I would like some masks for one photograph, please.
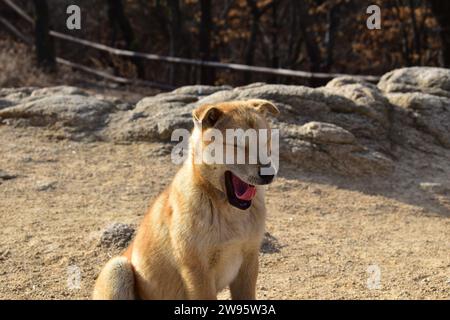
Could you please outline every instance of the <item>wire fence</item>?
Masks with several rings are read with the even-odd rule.
[[[56,38],[99,50],[115,55],[140,58],[153,61],[157,61],[176,64],[181,64],[202,67],[206,67],[245,72],[275,75],[301,78],[310,80],[315,79],[330,79],[338,77],[347,76],[355,77],[366,81],[373,82],[379,81],[380,77],[371,75],[354,75],[338,73],[330,73],[312,72],[279,68],[274,68],[244,65],[245,64],[227,63],[219,62],[160,55],[133,51],[111,47],[100,43],[76,37],[56,31],[50,29],[49,34]],[[137,83],[165,90],[173,89],[173,86],[151,81],[136,79],[131,79],[113,75],[103,71],[98,70],[57,57],[56,61],[60,64],[63,64],[79,70],[93,74],[118,83]],[[34,25],[34,19],[18,6],[9,0],[2,0],[7,5],[25,20]],[[14,34],[29,45],[31,41],[4,18],[0,16],[0,22]]]

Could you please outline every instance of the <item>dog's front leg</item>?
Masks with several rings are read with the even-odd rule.
[[[257,248],[246,254],[238,274],[237,276],[230,285],[231,296],[233,300],[256,300],[256,284],[258,272],[258,268],[259,252]]]
[[[201,260],[190,257],[189,261],[181,266],[181,274],[186,290],[187,298],[194,300],[216,300],[217,296],[214,279],[212,273],[205,268],[205,264],[201,262]]]

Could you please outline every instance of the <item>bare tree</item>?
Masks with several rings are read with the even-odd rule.
[[[401,39],[401,49],[403,60],[405,61],[406,65],[406,66],[410,66],[414,63],[412,63],[412,58],[411,49],[409,45],[408,36],[408,31],[406,27],[406,23],[402,20],[401,14],[401,10],[402,6],[401,0],[395,0],[394,3],[393,8],[399,22],[400,26],[400,30],[402,38]]]
[[[199,37],[199,43],[200,59],[203,61],[207,61],[211,59],[211,32],[213,28],[212,16],[211,11],[211,0],[201,0],[200,3],[201,10],[201,15]],[[214,83],[215,78],[214,69],[202,66],[200,70],[200,80],[201,84],[206,84],[210,85]]]
[[[324,40],[326,51],[325,60],[323,66],[321,67],[321,71],[329,72],[334,62],[334,56],[333,58],[336,34],[339,26],[339,14],[341,11],[342,2],[337,2],[339,3],[332,4],[330,9],[328,10],[327,17],[327,27],[325,37],[325,42]]]
[[[450,66],[450,1],[435,0],[431,0],[431,7],[434,15],[440,26],[440,35],[442,46],[442,50],[443,66],[449,68]]]
[[[260,20],[261,16],[273,5],[273,1],[260,8],[257,4],[257,0],[247,0],[247,5],[249,6],[251,15],[251,22],[250,35],[245,55],[245,63],[248,65],[254,65],[254,54],[256,47],[256,43]],[[249,71],[244,74],[244,79],[245,83],[251,82],[252,75]]]
[[[123,36],[127,49],[135,51],[139,50],[138,49],[138,44],[135,37],[133,30],[129,21],[125,14],[123,5],[122,0],[107,0],[108,8],[108,16],[112,31],[112,42],[115,43],[117,35],[117,29],[119,28]],[[135,65],[138,77],[141,78],[145,78],[145,70],[141,60],[138,58],[134,57],[130,59],[134,65]]]
[[[181,32],[182,34],[181,25],[182,25],[181,18],[181,13],[179,0],[167,0],[169,11],[169,33],[170,37],[169,48],[169,56],[178,56],[180,52],[181,38]],[[175,84],[175,73],[176,69],[175,65],[171,64],[169,71],[169,80],[171,84]]]
[[[273,0],[272,10],[271,11],[272,15],[271,46],[271,64],[272,68],[279,68],[279,57],[278,34],[279,30],[278,25],[278,10],[279,0]],[[271,82],[275,82],[275,84],[279,80],[277,76],[273,76],[270,80]]]
[[[299,28],[299,1],[291,0],[289,2],[289,9],[290,13],[289,18],[289,28],[288,43],[287,56],[286,60],[287,60],[286,64],[288,68],[294,68],[298,62],[298,60],[303,42],[302,34],[298,32]]]
[[[413,0],[408,0],[408,4],[409,8],[411,22],[412,26],[413,38],[413,45],[414,51],[417,56],[417,62],[414,64],[420,64],[421,58],[421,40],[419,28],[416,16],[416,8],[415,1]]]
[[[35,8],[35,43],[37,59],[37,63],[43,70],[48,71],[53,71],[56,69],[56,65],[55,52],[53,38],[49,34],[49,20],[48,5],[46,0],[32,0]]]
[[[316,39],[318,39],[317,35],[311,27],[313,25],[312,20],[309,14],[309,7],[307,3],[303,1],[299,1],[299,23],[300,31],[302,34],[307,54],[310,64],[310,70],[313,72],[317,72],[321,71],[321,64],[322,58],[321,56],[319,44]],[[322,80],[314,78],[310,80],[310,85],[314,87],[324,84]]]

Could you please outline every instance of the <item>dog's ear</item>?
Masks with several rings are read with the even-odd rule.
[[[213,127],[215,124],[219,119],[223,113],[223,112],[213,105],[202,105],[193,110],[192,114],[195,121],[199,123],[205,128]]]
[[[272,103],[269,101],[261,99],[252,99],[247,102],[259,112],[265,115],[268,113],[273,114],[271,115],[277,116],[280,112],[278,108]]]

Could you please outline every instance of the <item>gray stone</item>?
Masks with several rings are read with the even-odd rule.
[[[450,149],[450,98],[418,92],[414,92],[412,93],[390,93],[386,95],[390,102],[390,103],[398,107],[406,110],[408,116],[412,121],[412,125],[419,130],[431,135],[436,139],[436,142]]]
[[[81,91],[76,88],[70,87],[52,87],[32,91],[28,90],[24,91],[28,95],[19,100],[15,97],[9,101],[13,104],[0,110],[0,118],[14,120],[16,124],[44,127],[55,129],[62,129],[68,138],[79,139],[87,136],[105,126],[109,114],[114,111],[114,105],[110,102],[99,100],[93,97],[86,95]],[[5,97],[9,100],[10,93]],[[12,94],[17,95],[17,91]]]
[[[412,67],[408,68],[396,69],[382,76],[377,86],[384,92],[400,92],[404,93],[409,92],[420,92],[450,98],[450,69],[439,68],[435,67]]]
[[[56,188],[57,182],[55,181],[41,181],[36,184],[36,190],[39,191],[45,191],[52,190]]]
[[[122,143],[138,141],[170,142],[173,129],[191,129],[193,125],[191,112],[199,105],[235,100],[242,100],[258,98],[272,101],[282,111],[277,119],[269,116],[269,121],[274,128],[280,129],[280,155],[282,159],[305,169],[351,175],[391,173],[396,167],[393,159],[407,155],[410,151],[431,152],[445,155],[450,146],[450,69],[415,67],[395,70],[384,75],[377,86],[355,77],[341,77],[333,79],[325,87],[313,88],[302,86],[255,83],[243,87],[231,88],[227,86],[188,86],[140,100],[135,106],[125,105],[118,99],[89,94],[78,88],[63,86],[39,89],[35,88],[0,89],[0,121],[10,124],[42,126],[63,134],[66,138],[82,140],[110,140]]]
[[[346,130],[333,124],[318,122],[310,122],[298,128],[298,136],[304,140],[309,140],[315,143],[327,143],[346,144],[350,144],[354,143],[356,139],[353,134]]]
[[[2,170],[0,170],[0,180],[10,180],[14,179],[18,177],[18,175],[9,173]]]
[[[436,194],[442,195],[446,195],[450,194],[450,185],[443,183],[424,182],[420,183],[420,188],[425,191]]]
[[[197,85],[194,85],[190,86],[185,86],[172,91],[173,94],[185,95],[202,96],[207,96],[219,91],[228,90],[232,89],[232,87],[230,86],[217,86]]]
[[[273,236],[268,232],[265,232],[262,244],[261,245],[260,252],[267,254],[278,253],[279,253],[282,247],[279,242],[278,239]]]
[[[127,247],[134,235],[135,231],[134,226],[128,224],[118,223],[113,223],[104,229],[100,239],[100,245],[107,247],[123,248]]]

